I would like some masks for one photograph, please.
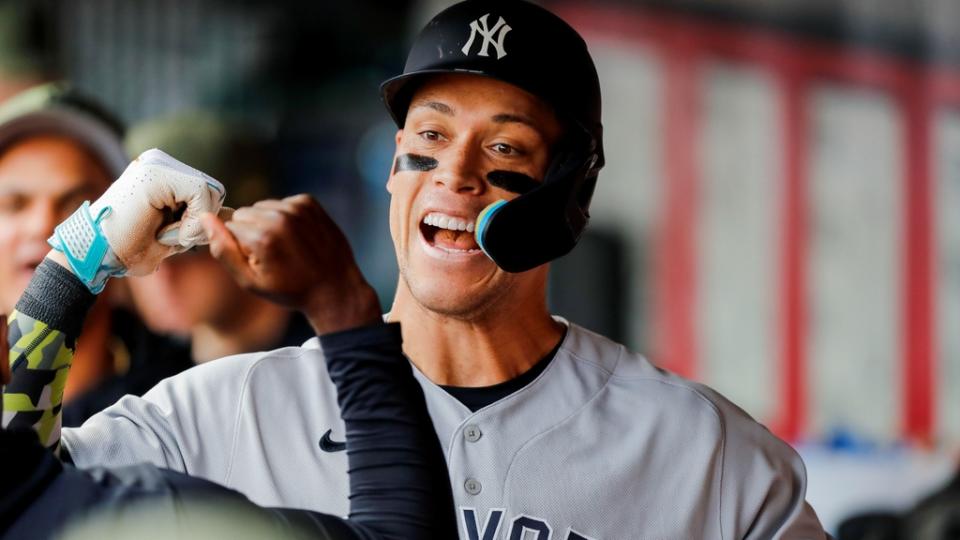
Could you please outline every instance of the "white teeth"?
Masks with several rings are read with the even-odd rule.
[[[456,231],[465,231],[469,233],[473,232],[475,227],[474,222],[436,212],[434,212],[427,215],[423,221],[428,225],[444,229]]]

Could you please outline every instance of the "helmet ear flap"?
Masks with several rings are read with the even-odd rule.
[[[596,181],[595,165],[597,158],[588,145],[572,146],[578,141],[568,140],[559,146],[542,184],[533,190],[510,201],[498,201],[482,212],[475,232],[478,243],[483,251],[503,270],[514,273],[527,271],[564,255],[571,251],[576,244],[589,219],[587,206],[579,204],[585,196],[588,204]]]
[[[589,218],[589,208],[595,189],[597,181],[597,174],[593,174],[586,177],[577,193],[575,198],[577,205],[584,213]]]
[[[568,225],[567,212],[568,189],[564,182],[545,184],[508,202],[496,201],[481,214],[475,233],[478,243],[483,251],[503,270],[513,273],[525,272],[569,252],[575,244],[579,232]]]
[[[545,178],[545,183],[569,180],[568,195],[568,214],[572,215],[579,214],[583,216],[582,224],[576,219],[571,217],[568,221],[575,229],[584,227],[589,216],[589,207],[595,188],[599,170],[597,164],[600,159],[597,149],[597,143],[586,130],[574,124],[568,127],[567,134],[555,148],[555,158]],[[575,236],[579,237],[579,230]]]

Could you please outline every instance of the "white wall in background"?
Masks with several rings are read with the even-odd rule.
[[[697,240],[698,262],[697,297],[698,361],[702,378],[760,421],[772,420],[777,411],[776,392],[778,387],[779,331],[778,293],[780,281],[781,198],[782,186],[781,118],[775,82],[762,70],[740,65],[712,63],[703,68],[701,135],[697,144],[701,157]]]
[[[889,97],[867,90],[823,84],[810,95],[811,112],[809,142],[811,164],[809,189],[811,213],[809,224],[810,380],[811,428],[819,434],[836,428],[846,428],[862,435],[887,441],[898,437],[900,426],[901,306],[902,156],[902,134],[897,110]]]
[[[940,288],[935,294],[935,308],[938,315],[937,335],[938,339],[937,348],[936,386],[939,405],[937,409],[938,431],[942,437],[955,441],[960,441],[960,111],[941,111],[935,126],[934,137],[935,160],[932,170],[936,180],[933,192],[935,199],[932,205],[936,210],[938,219],[935,225],[937,233],[935,246],[938,257],[934,267]]]
[[[591,206],[591,226],[621,232],[627,241],[628,261],[631,271],[630,290],[623,292],[628,298],[629,319],[626,326],[629,346],[648,352],[650,328],[647,312],[651,304],[649,276],[653,253],[648,251],[652,246],[654,227],[660,217],[660,207],[663,177],[663,125],[661,97],[663,91],[660,65],[655,58],[634,47],[612,45],[601,41],[590,43],[602,84],[604,137],[606,164],[601,173]]]

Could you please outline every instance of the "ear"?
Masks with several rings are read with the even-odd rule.
[[[398,153],[401,143],[403,134],[403,130],[399,129],[395,136],[395,146],[396,146],[393,160],[390,166],[391,167],[386,185],[386,189],[389,193],[393,194],[393,185],[394,169],[396,161],[396,157]]]

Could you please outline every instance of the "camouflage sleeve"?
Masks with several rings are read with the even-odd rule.
[[[12,379],[3,392],[3,427],[10,429],[34,429],[44,447],[56,450],[59,444],[63,393],[83,320],[95,298],[70,271],[46,259],[39,267],[8,321],[8,345]]]

